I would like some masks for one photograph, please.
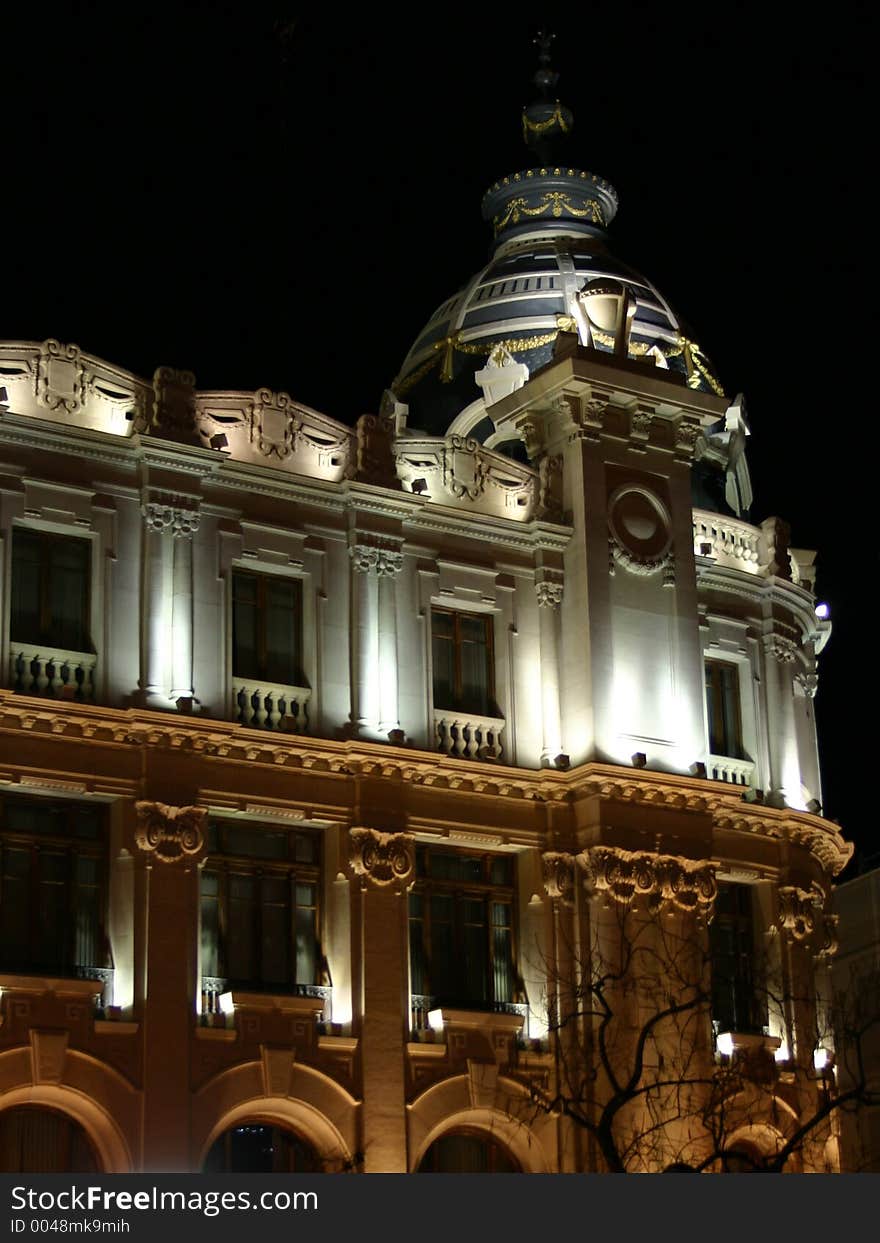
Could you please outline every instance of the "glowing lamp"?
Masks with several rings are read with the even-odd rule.
[[[731,1057],[734,1052],[734,1043],[732,1033],[728,1032],[718,1034],[716,1041],[716,1049],[722,1056]]]
[[[815,608],[815,616],[820,620],[827,620],[830,615],[830,608],[828,604],[824,602],[818,603]]]

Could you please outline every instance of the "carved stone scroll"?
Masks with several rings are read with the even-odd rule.
[[[604,893],[620,905],[629,906],[639,897],[645,897],[649,910],[656,910],[667,903],[683,911],[697,911],[708,914],[712,911],[717,888],[713,864],[646,852],[632,852],[619,848],[599,846],[587,849],[576,857],[586,874],[588,888],[595,893]]]
[[[138,848],[165,863],[173,863],[197,855],[204,847],[204,828],[207,815],[206,809],[192,806],[176,807],[157,802],[140,801],[135,804],[138,821],[135,838]]]
[[[403,833],[385,833],[369,828],[358,827],[351,829],[350,860],[352,872],[379,887],[385,887],[396,883],[405,884],[413,877],[415,864],[414,840],[410,835]]]
[[[544,852],[542,856],[544,888],[547,894],[553,899],[568,905],[573,904],[575,877],[575,856],[560,852]]]

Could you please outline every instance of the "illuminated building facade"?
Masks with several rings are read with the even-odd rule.
[[[725,397],[706,357],[656,289],[609,253],[605,235],[618,205],[613,187],[557,155],[573,118],[555,99],[545,57],[524,123],[532,165],[494,184],[483,203],[496,238],[489,264],[439,309],[413,347],[379,412],[348,428],[277,392],[201,392],[191,374],[160,367],[150,383],[57,341],[0,345],[0,808],[0,989],[0,1146],[4,1169],[197,1170],[203,1168],[571,1171],[608,1168],[594,1142],[557,1108],[538,1107],[559,1092],[561,997],[599,939],[609,954],[621,911],[660,927],[669,918],[716,965],[695,1054],[708,1068],[749,1051],[773,1080],[773,1111],[745,1118],[735,1138],[741,1152],[778,1144],[813,1103],[794,1071],[814,1066],[813,1016],[827,973],[829,887],[851,851],[822,814],[813,707],[817,656],[831,628],[815,611],[813,553],[793,548],[782,520],[750,524],[744,405]],[[699,1162],[700,1141],[674,1127],[634,1169]],[[743,968],[764,954],[784,982],[785,1006],[760,1004]],[[833,1133],[795,1154],[796,1168],[837,1168]]]

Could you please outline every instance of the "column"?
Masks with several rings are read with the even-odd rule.
[[[379,551],[376,547],[358,544],[351,548],[353,574],[352,595],[352,660],[353,668],[352,687],[353,691],[352,722],[359,737],[375,735],[379,728],[379,643],[377,574]]]
[[[193,694],[193,536],[199,525],[198,511],[176,510],[172,527],[173,541],[172,601],[172,681],[171,698],[181,706],[180,700],[186,701],[183,706],[192,707]]]
[[[169,706],[168,670],[166,661],[168,624],[166,613],[166,587],[171,561],[170,537],[169,533],[173,512],[169,507],[155,503],[148,503],[142,509],[145,525],[143,568],[143,611],[142,674],[139,683],[143,700],[147,707],[165,708]]]
[[[402,552],[380,549],[377,567],[378,579],[378,662],[379,684],[379,732],[386,737],[399,729],[397,628],[396,579],[402,568],[403,559]]]
[[[562,751],[560,712],[557,637],[558,619],[563,593],[563,582],[546,579],[535,584],[539,613],[540,659],[541,668],[543,736],[542,762],[543,766],[553,766]]]
[[[772,633],[764,636],[767,731],[770,768],[770,788],[767,800],[773,806],[801,806],[800,771],[794,716],[793,676],[797,653],[796,645],[788,639]]]
[[[191,1168],[190,1133],[191,1084],[188,1049],[195,1018],[196,940],[198,924],[199,875],[198,866],[204,847],[205,809],[192,806],[179,807],[144,801],[136,803],[135,849],[146,876],[142,889],[146,935],[146,957],[143,993],[144,1103],[143,1136],[144,1170],[186,1172]]]
[[[368,828],[351,829],[351,870],[361,881],[359,893],[361,956],[360,1009],[363,1080],[362,1139],[366,1173],[407,1172],[406,1097],[406,1044],[408,1028],[407,886],[414,876],[414,845],[412,837],[403,833],[384,833]]]

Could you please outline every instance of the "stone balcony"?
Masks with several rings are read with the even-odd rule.
[[[437,750],[450,757],[491,761],[500,760],[502,755],[501,737],[505,724],[504,718],[486,717],[450,709],[435,709],[433,713],[434,745]]]
[[[232,716],[235,721],[251,728],[259,728],[298,734],[308,732],[307,707],[312,693],[309,688],[290,686],[263,681],[233,677],[232,692]]]

